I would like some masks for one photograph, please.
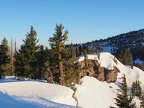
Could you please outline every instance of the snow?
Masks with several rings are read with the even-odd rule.
[[[69,88],[62,86],[59,85],[46,83],[45,81],[38,81],[40,80],[34,81],[28,81],[30,80],[25,81],[15,80],[17,79],[13,76],[11,77],[6,77],[6,79],[2,80],[0,80],[0,108],[54,108],[75,108],[76,104],[75,100],[72,98],[73,90]],[[86,76],[81,79],[81,83],[80,85],[76,84],[77,91],[76,92],[76,96],[78,100],[78,107],[87,108],[108,108],[111,106],[116,107],[114,98],[116,98],[117,93],[118,85],[121,81],[121,77],[125,74],[125,75],[127,79],[128,86],[130,87],[134,81],[139,80],[141,83],[142,88],[144,89],[144,72],[138,68],[133,66],[133,70],[130,66],[126,66],[117,60],[117,65],[114,61],[115,57],[109,53],[101,53],[100,55],[100,59],[98,59],[97,55],[87,55],[89,59],[94,60],[98,60],[101,66],[102,66],[108,69],[113,69],[114,65],[115,66],[121,71],[118,73],[117,79],[115,83],[110,83],[98,81],[96,78]],[[137,108],[141,107],[140,106],[140,101],[136,96],[133,100],[136,104]],[[81,56],[78,58],[78,61],[83,61],[85,57]]]
[[[76,95],[79,101],[79,106],[81,106],[83,108],[108,108],[111,106],[116,107],[114,98],[116,98],[117,90],[119,88],[118,85],[121,81],[121,77],[125,74],[127,79],[128,87],[130,87],[134,81],[138,80],[140,81],[142,85],[141,85],[144,90],[144,72],[138,68],[134,66],[132,70],[130,66],[126,66],[122,64],[122,63],[117,60],[118,61],[117,65],[114,61],[114,56],[109,53],[101,53],[100,55],[100,59],[99,61],[96,55],[88,55],[88,59],[89,58],[93,60],[98,60],[101,66],[102,66],[108,69],[113,69],[113,66],[116,66],[120,71],[118,74],[117,79],[118,80],[114,83],[101,82],[96,79],[96,78],[85,76],[81,81],[81,85],[76,85],[77,89]],[[134,102],[136,103],[137,108],[141,107],[140,106],[140,101],[139,99],[135,97],[133,101]],[[85,58],[80,57],[79,60],[80,61],[81,61]]]
[[[96,53],[95,55],[91,55],[89,54],[87,55],[88,59],[93,60],[97,60],[98,59]],[[84,56],[79,56],[81,57],[77,57],[77,60],[80,62],[84,60],[85,59]]]
[[[11,106],[19,108],[20,105],[23,108],[28,108],[26,107],[33,108],[37,108],[42,107],[40,108],[55,107],[57,108],[62,107],[68,107],[75,106],[76,104],[75,100],[72,97],[73,91],[70,89],[66,87],[58,85],[46,83],[45,82],[33,81],[19,81],[14,78],[11,78],[9,77],[5,79],[6,82],[3,81],[5,80],[1,80],[0,87],[0,95],[1,99],[0,100],[2,103],[0,103],[0,107],[7,108],[11,108]],[[63,105],[63,104],[67,104],[68,105]],[[60,103],[62,104],[57,104]],[[70,105],[72,106],[67,106]]]
[[[79,101],[79,106],[81,106],[83,108],[108,108],[108,106],[115,106],[114,101],[114,97],[116,97],[116,96],[115,92],[110,89],[110,84],[109,84],[105,82],[101,82],[94,78],[93,77],[89,77],[85,76],[82,80],[82,85],[77,85],[77,94],[76,94]]]

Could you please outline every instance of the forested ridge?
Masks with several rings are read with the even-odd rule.
[[[131,65],[133,68],[133,64],[138,66],[142,69],[144,69],[144,64],[135,64],[134,60],[138,58],[143,61],[144,59],[142,55],[143,54],[144,30],[134,31],[105,39],[97,40],[91,42],[80,44],[74,44],[72,43],[68,45],[64,44],[66,43],[64,42],[68,40],[68,30],[64,31],[64,27],[61,23],[60,25],[56,25],[55,32],[51,37],[47,39],[48,43],[51,47],[51,48],[39,44],[39,39],[37,39],[37,33],[33,26],[30,27],[30,31],[26,34],[26,38],[24,40],[23,38],[23,43],[20,47],[20,49],[16,49],[16,42],[10,46],[9,47],[8,42],[6,38],[5,38],[1,41],[0,50],[0,78],[3,78],[8,75],[14,75],[20,78],[41,79],[47,80],[47,82],[52,83],[58,83],[62,85],[68,86],[72,86],[71,82],[79,83],[79,81],[82,76],[80,75],[80,71],[84,70],[88,68],[91,68],[91,66],[83,68],[84,69],[80,68],[80,64],[73,61],[76,61],[76,57],[83,56],[85,57],[85,60],[87,60],[87,54],[97,54],[99,59],[100,57],[100,52],[105,51],[106,47],[110,51],[107,51],[113,54],[123,63],[127,65]],[[85,66],[90,65],[85,62],[84,61]],[[92,62],[91,65],[93,65]]]

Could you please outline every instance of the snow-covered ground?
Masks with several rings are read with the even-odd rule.
[[[7,77],[6,79],[2,80],[0,80],[0,108],[74,108],[72,107],[77,105],[75,101],[72,97],[73,91],[69,88],[54,84],[49,84],[43,81],[19,81],[17,80],[13,77]],[[109,53],[101,53],[100,55],[100,59],[99,61],[96,55],[88,55],[88,59],[89,59],[98,60],[99,62],[101,66],[103,66],[107,68],[108,69],[113,69],[113,66],[116,66],[120,71],[118,74],[117,81],[114,83],[101,82],[96,79],[96,78],[85,76],[81,81],[81,85],[76,85],[77,89],[76,96],[78,100],[78,106],[84,108],[108,108],[111,106],[116,107],[114,98],[116,97],[118,87],[117,85],[122,80],[120,79],[125,73],[127,80],[128,86],[130,87],[133,81],[139,80],[141,83],[143,89],[144,81],[144,72],[136,67],[135,66],[132,70],[130,66],[126,66],[118,61],[117,65],[114,61],[114,56]],[[140,102],[138,98],[134,98],[134,102],[136,102],[137,108],[139,108]],[[80,57],[79,56],[78,61],[80,61],[84,60],[84,57]]]
[[[79,101],[79,106],[83,107],[84,108],[108,108],[111,106],[116,107],[114,98],[116,97],[118,86],[119,82],[121,82],[121,78],[125,73],[127,80],[128,86],[131,87],[132,83],[137,80],[139,80],[141,83],[142,88],[144,89],[144,72],[138,68],[134,66],[132,70],[130,66],[126,66],[121,63],[117,60],[118,61],[117,65],[114,61],[114,56],[109,53],[101,53],[100,56],[100,60],[98,60],[97,56],[98,55],[88,55],[88,59],[97,60],[99,61],[100,65],[103,66],[108,69],[113,69],[113,66],[115,66],[121,71],[118,73],[117,80],[115,83],[111,83],[101,82],[96,79],[92,77],[85,77],[82,79],[82,83],[81,85],[77,85],[77,97]],[[135,98],[134,101],[136,104],[137,108],[141,107],[140,106],[140,102],[139,99]],[[84,57],[79,57],[78,61],[83,61],[84,59]]]
[[[66,87],[58,85],[46,83],[45,82],[33,81],[19,81],[17,80],[13,77],[7,77],[6,79],[2,80],[0,80],[0,108],[73,108],[71,107],[76,105],[76,104],[75,100],[72,97],[73,91],[70,89]],[[57,104],[60,103],[62,104]],[[63,105],[66,104],[68,105]]]

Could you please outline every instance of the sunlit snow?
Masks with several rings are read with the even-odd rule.
[[[6,77],[6,79],[0,80],[0,108],[72,108],[77,105],[76,104],[75,100],[72,98],[73,90],[69,88],[62,86],[59,85],[46,83],[45,81],[22,81],[16,80],[14,76],[12,77]],[[113,66],[116,66],[120,71],[118,75],[117,79],[115,83],[110,83],[98,81],[96,78],[86,76],[81,79],[81,85],[76,85],[77,89],[76,94],[76,96],[78,100],[78,107],[87,108],[108,108],[111,106],[116,107],[114,98],[116,97],[117,93],[118,85],[121,80],[120,78],[125,74],[127,79],[128,86],[130,87],[133,81],[139,80],[141,83],[141,85],[143,89],[144,81],[144,72],[135,66],[132,70],[130,66],[126,66],[118,61],[117,65],[114,61],[114,56],[109,53],[101,53],[100,56],[100,60],[98,60],[97,56],[98,55],[88,55],[88,59],[97,60],[99,61],[100,65],[103,66],[108,69],[113,69]],[[141,107],[140,106],[140,101],[136,96],[133,101],[133,102],[137,102],[136,103],[137,108]],[[84,61],[84,56],[83,58],[82,56],[78,58],[78,61]]]

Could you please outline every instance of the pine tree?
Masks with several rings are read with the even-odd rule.
[[[22,76],[31,78],[35,78],[36,66],[37,59],[36,56],[36,52],[37,52],[39,48],[38,44],[37,46],[38,41],[36,37],[37,37],[37,34],[33,27],[34,26],[31,26],[30,31],[31,32],[27,33],[26,38],[27,39],[23,40],[24,43],[19,50],[20,51],[17,51],[15,56],[16,60],[15,64],[16,66],[16,72],[18,76]]]
[[[49,67],[50,65],[50,70],[51,70],[54,77],[54,81],[55,83],[59,83],[59,65],[58,67],[59,64],[58,59],[58,55],[56,51],[53,50],[55,49],[50,49],[49,54],[50,52],[49,64],[50,62]]]
[[[144,72],[144,63],[143,61],[141,68]]]
[[[93,40],[91,47],[92,45],[91,52],[93,54],[94,54],[95,46],[95,42]]]
[[[142,93],[142,89],[140,85],[140,82],[138,81],[134,82],[133,82],[131,90],[133,96],[137,96],[140,97]]]
[[[79,46],[78,48],[77,46],[76,51],[76,57],[80,56]]]
[[[59,84],[62,85],[63,85],[64,78],[63,65],[63,61],[62,54],[65,49],[65,45],[64,44],[66,40],[67,42],[68,35],[67,37],[68,31],[66,30],[63,35],[63,32],[62,34],[64,27],[61,25],[63,24],[57,25],[56,23],[56,29],[54,30],[56,30],[55,34],[52,35],[54,36],[49,38],[50,45],[53,51],[54,50],[56,52],[58,59],[59,74],[60,75],[59,80]]]
[[[97,49],[97,54],[99,61],[100,59],[100,53],[102,50],[101,46],[102,45],[98,44]]]
[[[128,94],[128,89],[125,74],[122,78],[122,82],[120,86],[119,85],[120,89],[118,89],[119,94],[118,92],[117,97],[116,99],[115,97],[116,103],[115,104],[120,108],[134,108],[135,104],[133,104],[131,103],[133,98],[133,97]]]
[[[76,58],[76,55],[74,46],[71,42],[71,58],[74,59]]]
[[[6,38],[4,38],[1,43],[0,52],[0,60],[1,58],[0,63],[1,61],[0,65],[0,69],[2,73],[1,76],[5,76],[11,74],[9,73],[10,71],[10,48],[9,50],[8,42]]]
[[[79,50],[79,56],[82,55],[83,55],[82,46],[80,44],[78,48]]]
[[[141,100],[140,104],[140,108],[144,108],[144,92],[142,92],[140,99]]]
[[[67,62],[65,65],[65,69],[64,67],[65,71],[65,74],[64,78],[65,78],[64,82],[67,87],[70,87],[74,84],[72,83],[76,83],[76,80],[78,75],[76,71],[75,65],[73,63]]]
[[[127,48],[124,52],[122,50],[121,53],[119,55],[119,59],[123,64],[127,65],[131,65],[132,64],[132,60],[131,53]]]
[[[127,48],[124,53],[124,64],[126,65],[130,65],[131,63],[131,53]]]
[[[88,44],[83,44],[82,49],[83,54],[85,53],[89,54],[87,53],[90,53],[90,51],[88,47]]]
[[[48,48],[45,48],[45,50],[43,45],[41,45],[39,50],[36,54],[37,60],[37,65],[36,63],[37,67],[36,71],[37,69],[36,74],[37,72],[36,77],[38,79],[42,79],[40,78],[44,79],[42,78],[46,70],[49,66],[50,51]]]
[[[2,79],[5,75],[6,77],[6,73],[5,73],[7,69],[6,68],[6,64],[10,62],[9,56],[8,56],[6,51],[7,51],[6,47],[4,45],[0,45],[0,79]]]

